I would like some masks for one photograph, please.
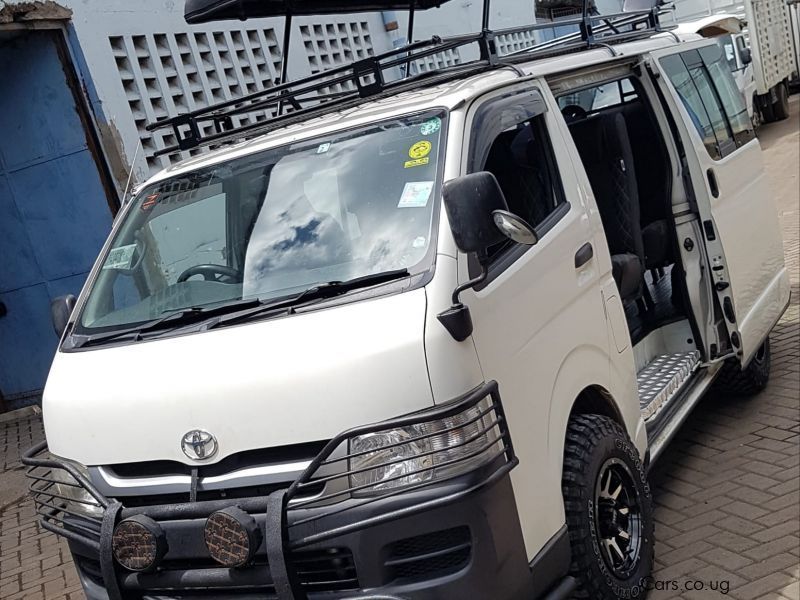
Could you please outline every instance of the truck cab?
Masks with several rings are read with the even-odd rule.
[[[763,389],[769,374],[769,333],[790,301],[778,221],[751,121],[717,42],[653,30],[651,11],[625,15],[627,32],[607,28],[609,47],[536,47],[498,60],[488,57],[415,80],[375,77],[380,65],[442,51],[442,39],[354,64],[351,93],[279,116],[265,126],[210,136],[208,143],[230,142],[162,172],[143,185],[119,216],[82,293],[55,306],[62,337],[43,395],[46,441],[25,454],[43,527],[67,538],[88,599],[194,598],[568,598],[574,592],[597,599],[644,597],[653,563],[654,531],[648,469],[711,385],[742,395]],[[194,115],[173,124],[200,143]],[[486,32],[458,42],[492,50]],[[271,99],[277,106],[297,100],[284,87]]]

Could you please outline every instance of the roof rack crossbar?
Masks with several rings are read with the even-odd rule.
[[[598,15],[603,24],[594,27],[595,35],[623,27],[651,23],[654,19],[652,11],[634,11],[625,13],[619,13],[611,15]],[[584,42],[581,31],[579,31],[515,51],[504,56],[503,58],[526,54],[535,51],[556,47],[572,41]],[[664,28],[660,25],[656,28],[648,27],[640,30],[625,32],[618,31],[613,33],[627,34],[638,34],[644,37],[672,28]],[[556,23],[559,27],[581,24],[582,18],[560,20]],[[523,30],[529,30],[540,27],[539,24],[532,26],[524,27]],[[608,36],[603,36],[602,40],[606,43],[613,38]],[[657,15],[666,14],[668,9],[659,10]],[[554,24],[548,22],[547,27],[552,28]],[[512,32],[517,32],[521,28],[513,28]],[[631,37],[626,34],[625,38]],[[659,22],[656,15],[655,20]]]
[[[287,15],[280,83],[270,88],[151,123],[146,128],[147,132],[171,127],[177,143],[154,152],[153,157],[189,150],[202,145],[216,145],[246,139],[283,125],[347,106],[356,105],[369,98],[404,89],[424,81],[427,85],[444,81],[464,74],[529,60],[535,56],[573,52],[578,49],[604,46],[613,49],[609,44],[646,37],[665,31],[658,18],[667,11],[669,5],[660,5],[650,9],[602,15],[589,8],[590,0],[584,0],[581,15],[574,18],[493,30],[488,29],[489,0],[484,0],[483,29],[479,32],[443,38],[436,36],[426,40],[413,41],[413,11],[416,0],[411,3],[408,44],[293,81],[287,81],[288,66],[288,42],[292,15]],[[524,32],[533,32],[564,26],[577,26],[579,31],[501,55],[498,51],[498,38]],[[412,63],[477,43],[479,59],[429,71],[411,73]],[[389,70],[399,67],[400,79]],[[245,115],[261,113],[254,121]]]
[[[229,131],[204,135],[198,145],[210,145],[223,144],[243,140],[264,133],[282,126],[290,125],[310,117],[319,116],[334,108],[343,109],[363,103],[363,99],[351,93],[342,96],[338,99],[319,105],[308,107],[292,112],[277,116],[269,120],[252,122]],[[491,64],[479,61],[475,61],[465,65],[454,65],[429,73],[424,73],[415,77],[387,83],[382,95],[413,89],[422,80],[432,84],[441,83],[461,76],[466,73],[473,74],[492,68]],[[172,153],[182,150],[177,144],[169,147],[158,150],[152,154],[156,157]]]
[[[288,94],[281,94],[283,86],[277,86],[268,91],[279,91],[272,98],[263,93],[254,94],[247,98],[240,99],[223,115],[233,116],[266,109],[285,101],[294,102],[294,110],[299,110],[303,102],[331,99],[344,95],[350,95],[353,91],[347,91],[328,93],[319,93],[320,89],[330,88],[347,83],[352,83],[354,76],[365,76],[380,71],[405,64],[408,59],[404,57],[398,57],[381,64],[380,59],[370,58],[361,60],[346,66],[323,72],[329,77],[337,71],[348,71],[352,68],[353,72],[322,80],[319,85],[311,85],[295,90]],[[413,55],[413,60],[417,60],[456,48],[465,43],[461,41],[437,41],[437,45],[424,50]],[[217,113],[218,105],[205,109],[200,109],[191,114],[195,121],[214,120],[220,117]],[[317,92],[317,95],[304,98],[300,96]],[[185,120],[176,118],[180,125],[186,125]],[[303,80],[286,85],[290,86],[301,84]],[[468,40],[470,44],[478,36],[471,36]],[[160,126],[167,126],[170,122],[162,121]]]
[[[323,71],[294,81],[284,82],[267,89],[215,104],[211,106],[185,112],[177,116],[158,120],[146,126],[147,131],[155,130],[170,126],[174,122],[182,119],[208,115],[227,108],[232,107],[269,95],[275,95],[291,88],[352,70],[354,62]],[[404,47],[391,50],[379,55],[379,59],[385,58],[432,45],[442,43],[442,38],[434,37],[428,40],[419,41]],[[463,39],[474,40],[480,34],[473,34],[446,39],[449,41]],[[437,49],[434,53],[442,51]]]

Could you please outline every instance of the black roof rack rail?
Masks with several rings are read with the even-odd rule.
[[[484,0],[484,27],[482,32],[420,41],[293,81],[285,81],[291,13],[287,15],[281,83],[271,88],[151,123],[145,128],[150,131],[171,127],[177,142],[173,145],[157,150],[153,157],[189,150],[199,146],[216,145],[248,139],[274,129],[329,112],[357,105],[369,99],[425,85],[432,85],[488,70],[530,60],[534,57],[568,53],[592,47],[609,47],[614,54],[612,44],[647,37],[666,30],[659,24],[659,16],[667,10],[666,6],[605,15],[598,14],[589,0],[583,0],[583,13],[575,18],[495,30],[488,29],[490,0]],[[531,32],[570,25],[578,26],[577,32],[502,55],[497,52],[498,38],[523,32]],[[478,47],[478,59],[430,71],[412,74],[413,66],[417,61],[474,44]],[[412,39],[414,19],[410,19],[408,39]],[[247,116],[259,111],[261,119],[252,119]]]

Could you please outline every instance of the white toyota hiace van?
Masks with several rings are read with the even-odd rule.
[[[311,598],[504,599],[645,597],[653,564],[654,524],[647,469],[712,384],[728,393],[751,394],[765,387],[770,368],[769,333],[790,301],[777,214],[745,104],[716,41],[661,32],[654,10],[601,18],[586,14],[579,34],[498,57],[499,31],[419,43],[249,97],[154,125],[173,127],[178,140],[168,152],[212,144],[212,149],[155,175],[123,208],[80,296],[53,302],[60,341],[42,401],[47,441],[26,453],[35,502],[45,528],[67,538],[87,599]],[[480,48],[476,60],[413,76],[412,61],[468,44]],[[268,109],[270,119],[242,121],[244,112]]]

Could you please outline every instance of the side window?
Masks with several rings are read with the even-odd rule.
[[[744,98],[735,81],[731,71],[727,57],[723,55],[723,50],[718,46],[701,48],[699,52],[717,91],[737,144],[742,145],[752,140],[755,136]],[[733,52],[732,42],[730,51]]]
[[[524,110],[524,98],[507,97],[495,102],[488,102],[480,109],[473,122],[473,144],[470,154],[469,172],[488,171],[494,174],[504,193],[510,210],[535,227],[541,237],[555,222],[559,207],[566,203],[543,113],[544,106],[537,91],[536,96],[541,103]],[[519,246],[509,240],[489,249],[490,259],[495,262]],[[479,136],[477,128],[483,128]]]
[[[569,106],[578,106],[588,114],[606,108],[619,105],[636,100],[638,96],[629,78],[624,79],[560,96],[558,99],[559,107],[562,111]]]
[[[733,79],[730,69],[719,45],[702,48],[703,55],[698,49],[662,58],[660,63],[684,105],[710,156],[715,159],[719,159],[735,151],[738,146],[753,138],[752,127],[743,100]]]
[[[704,100],[685,64],[679,55],[665,57],[661,60],[661,64],[681,100],[710,155],[714,158],[721,158],[717,136],[710,117],[704,104]]]

